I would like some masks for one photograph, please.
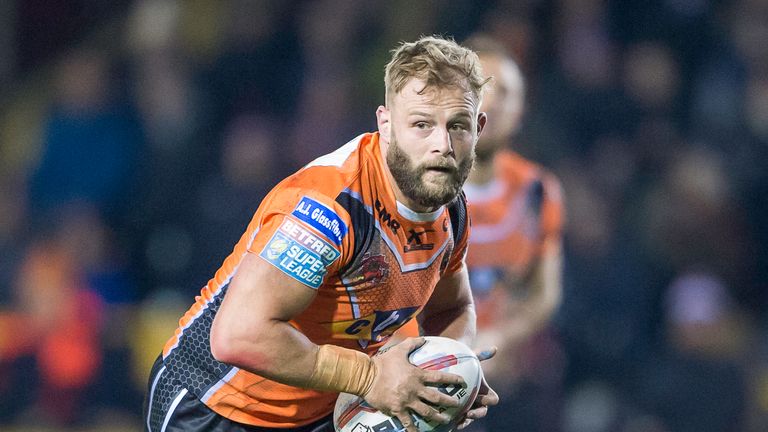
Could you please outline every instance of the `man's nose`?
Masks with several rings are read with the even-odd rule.
[[[432,138],[431,149],[432,153],[438,153],[444,156],[452,155],[454,151],[451,138],[450,132],[441,128],[435,128]]]

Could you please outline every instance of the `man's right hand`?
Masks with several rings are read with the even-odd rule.
[[[451,419],[445,414],[438,411],[437,407],[458,407],[458,400],[439,391],[435,385],[444,384],[465,385],[463,378],[459,375],[437,371],[420,369],[409,362],[408,357],[410,353],[424,344],[427,340],[421,338],[409,338],[372,358],[377,371],[370,389],[363,397],[370,405],[388,415],[397,417],[408,432],[418,431],[409,414],[414,413],[427,420],[447,424]]]

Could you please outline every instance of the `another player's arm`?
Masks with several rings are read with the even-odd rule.
[[[525,335],[531,335],[542,329],[553,315],[560,303],[562,295],[562,253],[561,242],[559,239],[546,242],[544,246],[544,252],[536,264],[530,277],[528,298],[523,302],[521,311],[525,316],[528,324],[525,330]]]
[[[500,335],[502,340],[513,346],[524,341],[545,327],[559,305],[562,297],[562,235],[563,209],[560,184],[555,177],[545,175],[543,179],[545,198],[541,210],[540,228],[543,235],[538,256],[525,282],[527,296],[510,304],[511,308],[505,315],[507,319],[505,324],[497,328],[505,334]]]
[[[526,286],[526,297],[512,300],[504,314],[506,318],[495,326],[493,331],[498,333],[495,338],[496,342],[502,350],[507,346],[514,347],[525,341],[546,326],[559,305],[562,297],[562,256],[560,240],[545,243],[544,253],[535,263],[527,280],[523,282]]]

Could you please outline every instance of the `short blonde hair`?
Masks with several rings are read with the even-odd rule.
[[[414,78],[423,79],[426,83],[426,88],[438,88],[452,86],[458,86],[472,93],[478,103],[482,100],[482,93],[484,86],[489,80],[484,75],[477,54],[471,50],[461,46],[451,39],[447,39],[437,36],[425,36],[414,42],[402,42],[393,52],[392,59],[387,65],[385,71],[385,83],[386,99],[388,103],[393,95],[400,92],[405,86],[409,79]]]

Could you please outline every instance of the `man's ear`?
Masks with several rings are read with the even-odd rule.
[[[391,113],[387,107],[382,105],[378,107],[376,113],[378,130],[380,134],[380,140],[385,140],[383,141],[388,142],[391,132]]]
[[[487,122],[487,115],[485,112],[481,112],[478,114],[477,125],[477,134],[479,137]]]

